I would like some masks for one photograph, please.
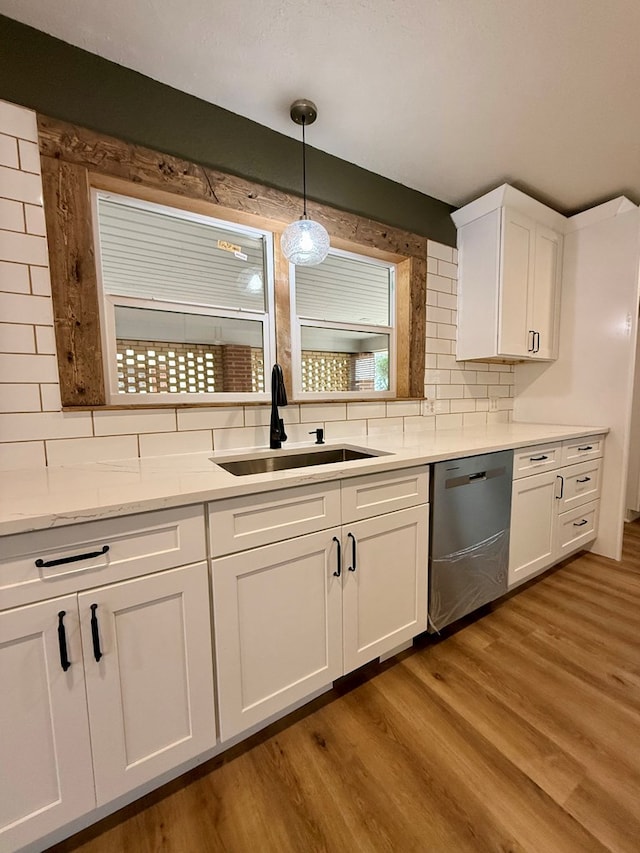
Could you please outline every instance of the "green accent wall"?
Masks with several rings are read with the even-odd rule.
[[[231,112],[163,84],[6,17],[0,15],[0,98],[32,108],[43,114],[75,123],[122,139],[301,195],[301,169],[300,142]],[[308,195],[317,201],[455,246],[457,232],[449,216],[454,207],[324,152],[308,147]]]

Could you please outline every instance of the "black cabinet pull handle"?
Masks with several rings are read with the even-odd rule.
[[[538,353],[540,349],[540,334],[538,331],[534,332],[534,353]]]
[[[560,499],[559,500],[563,498],[564,490],[564,479],[562,475],[556,475],[558,480],[560,480],[561,484],[561,488],[560,495],[556,495],[556,499]]]
[[[66,633],[63,621],[66,611],[63,610],[58,613],[58,637],[60,657],[60,663],[62,668],[65,672],[70,668],[71,664],[68,657],[66,638]]]
[[[35,561],[35,566],[39,568],[45,567],[46,568],[98,557],[108,552],[110,546],[104,545],[101,550],[94,552],[87,553],[51,560],[46,561],[39,559]]]
[[[573,526],[577,526],[580,527],[585,525],[589,522],[588,521],[587,519],[583,519],[582,521],[573,523]]]
[[[588,446],[584,446],[580,447],[580,446],[577,448],[579,452],[584,452],[591,451],[593,448],[594,447],[590,445]]]
[[[528,334],[531,336],[531,344],[528,348],[528,352],[532,352],[532,354],[535,350],[535,331],[530,329]]]
[[[332,541],[336,542],[337,548],[337,569],[333,572],[333,576],[337,577],[341,577],[341,544],[339,539],[335,535],[332,539]]]
[[[536,456],[530,457],[530,461],[543,461],[548,459],[549,457],[546,455],[539,455],[541,456]]]
[[[96,612],[98,605],[94,603],[90,608],[92,612],[91,619],[91,629],[94,655],[96,662],[99,662],[102,656],[103,656],[100,647],[100,642],[98,625],[98,621],[96,616]]]
[[[577,483],[585,483],[590,481],[592,479],[589,477],[584,477],[586,478],[576,480]]]
[[[355,537],[352,533],[348,533],[348,538],[352,539],[352,546],[353,566],[348,566],[348,571],[355,572],[357,567],[357,542]]]

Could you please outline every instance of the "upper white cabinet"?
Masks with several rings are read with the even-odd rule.
[[[459,281],[457,359],[462,360],[514,359],[521,360],[553,360],[557,355],[557,334],[564,217],[507,184],[451,214],[458,229]]]

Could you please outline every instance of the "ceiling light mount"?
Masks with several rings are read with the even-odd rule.
[[[283,233],[281,239],[281,246],[285,258],[295,265],[316,265],[322,262],[327,256],[330,246],[329,235],[323,226],[309,218],[307,212],[306,181],[306,145],[305,130],[306,126],[314,123],[317,117],[317,109],[314,103],[307,99],[298,99],[290,106],[290,116],[293,122],[302,126],[303,205],[303,213],[299,220],[290,224]]]

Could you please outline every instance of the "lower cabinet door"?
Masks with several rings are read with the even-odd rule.
[[[427,628],[428,506],[424,505],[387,514],[343,527],[344,574],[343,583],[343,616],[344,672],[349,672],[410,639]]]
[[[39,838],[92,809],[95,803],[82,655],[76,594],[7,611],[0,614],[0,850],[14,850]]]
[[[101,805],[214,746],[215,740],[212,652],[207,566],[204,562],[91,590],[79,595],[79,609],[82,631],[97,801]]]
[[[535,575],[549,566],[554,562],[554,523],[557,511],[556,498],[558,477],[555,470],[514,480],[512,496],[509,565],[509,587],[515,586],[524,580]]]
[[[213,560],[212,569],[219,708],[221,737],[224,741],[265,720],[316,690],[325,687],[342,674],[341,577],[337,576],[340,527]]]
[[[596,538],[598,527],[599,499],[558,515],[556,522],[555,556],[557,560],[561,560],[575,551],[580,549]]]

